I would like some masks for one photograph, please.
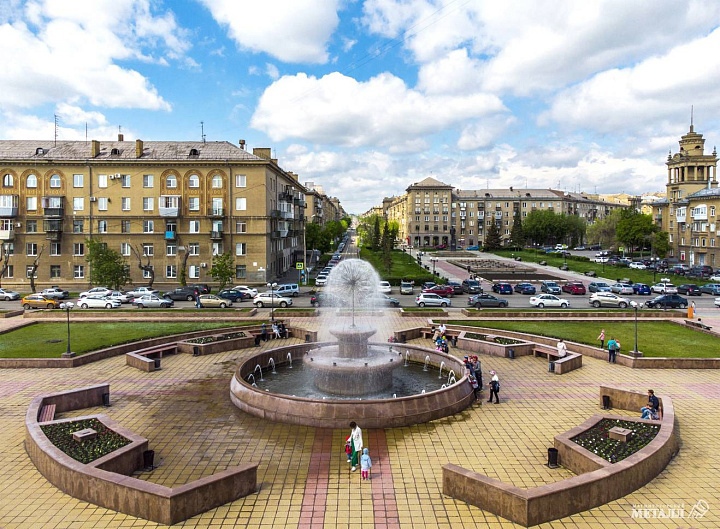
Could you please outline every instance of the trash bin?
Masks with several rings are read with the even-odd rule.
[[[559,466],[558,461],[558,457],[559,453],[558,449],[554,448],[548,448],[547,453],[548,451],[548,461],[547,466],[550,468],[556,468]]]
[[[508,350],[508,358],[513,359],[515,358],[515,350],[511,348],[509,349]]]
[[[310,334],[306,334],[305,337],[305,341],[306,343],[310,343],[311,341],[311,336]]]
[[[161,368],[161,358],[154,358],[154,369],[156,370],[160,370]]]
[[[200,351],[199,346],[193,346],[193,356],[200,356]]]
[[[102,401],[104,406],[108,407],[111,405],[110,402],[110,394],[108,393],[103,393],[102,396]]]
[[[457,343],[458,337],[456,336],[452,336],[451,338],[451,342],[453,346],[453,347],[457,347]]]
[[[610,395],[603,395],[602,397],[603,405],[603,409],[607,410],[611,409]]]
[[[399,343],[406,343],[406,334],[402,333],[399,338]]]
[[[555,372],[555,363],[551,361],[549,361],[548,366],[548,372]]]
[[[145,470],[154,470],[154,450],[147,450],[143,452],[143,466]]]

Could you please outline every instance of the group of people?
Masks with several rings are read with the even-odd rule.
[[[372,461],[369,455],[369,449],[364,446],[361,428],[354,421],[350,423],[351,432],[346,440],[345,451],[347,458],[347,463],[351,464],[351,472],[355,472],[359,463],[361,468],[361,480],[368,480],[371,467],[372,467]]]
[[[449,348],[448,339],[446,333],[446,326],[444,323],[437,327],[437,328],[433,326],[431,329],[433,332],[432,340],[436,347],[436,350],[440,352],[449,353]]]
[[[611,337],[607,342],[608,358],[608,363],[616,363],[616,355],[620,352],[621,346],[619,341],[615,337]],[[600,341],[600,348],[604,350],[605,344],[605,330],[601,329],[600,335],[596,339]]]
[[[261,324],[261,332],[260,336],[263,341],[266,341],[271,338],[288,338],[288,333],[287,328],[283,322],[272,322],[270,330],[271,334],[268,333],[268,328],[266,323]]]

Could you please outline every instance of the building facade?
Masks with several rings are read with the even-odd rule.
[[[90,270],[86,261],[87,239],[98,239],[125,257],[134,285],[147,284],[152,274],[157,288],[177,287],[184,272],[187,283],[212,282],[209,272],[214,256],[229,252],[234,256],[236,282],[260,283],[298,278],[297,262],[304,262],[305,189],[294,174],[281,169],[268,148],[245,150],[245,143],[209,142],[124,141],[120,135],[118,141],[100,142],[0,141],[0,241],[2,252],[0,264],[5,263],[2,285],[27,293],[32,272],[38,289],[57,284],[72,289],[83,289],[89,284]]]
[[[667,168],[666,194],[664,200],[653,202],[653,214],[656,224],[669,235],[670,253],[668,257],[690,265],[709,265],[715,268],[720,267],[720,242],[718,236],[718,215],[720,215],[720,191],[717,178],[717,151],[714,147],[711,154],[705,154],[705,141],[702,134],[695,132],[692,123],[689,132],[682,136],[679,142],[679,151],[674,154],[669,154],[666,162]]]

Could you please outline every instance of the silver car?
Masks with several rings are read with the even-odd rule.
[[[21,296],[18,292],[7,290],[0,288],[0,299],[7,301],[15,300],[20,299]]]
[[[256,295],[253,300],[253,303],[256,307],[261,308],[265,306],[272,307],[283,307],[291,306],[293,302],[291,298],[287,298],[279,295],[276,293],[264,292]]]
[[[174,306],[174,300],[158,297],[157,295],[153,295],[147,294],[134,299],[133,298],[132,304],[141,309],[144,308],[168,308]]]
[[[447,307],[451,306],[451,300],[434,293],[421,293],[416,297],[415,302],[418,307],[432,306]]]
[[[590,296],[588,301],[590,305],[596,308],[603,306],[626,308],[630,305],[630,301],[626,298],[621,297],[611,292],[596,292]]]

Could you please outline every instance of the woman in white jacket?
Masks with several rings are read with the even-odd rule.
[[[351,458],[349,461],[352,466],[351,471],[355,471],[357,466],[359,462],[359,458],[362,453],[363,445],[362,432],[359,426],[358,426],[354,421],[350,423],[351,431],[350,437],[351,443]]]

